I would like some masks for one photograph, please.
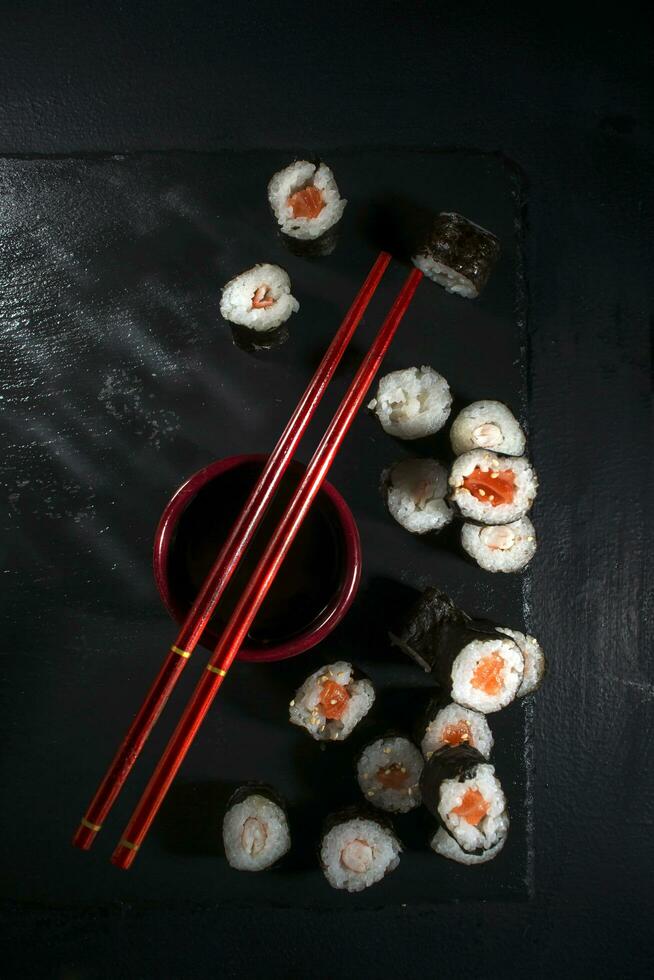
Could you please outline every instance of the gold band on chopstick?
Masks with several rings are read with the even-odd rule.
[[[190,658],[191,654],[191,651],[186,651],[174,645],[172,645],[170,649],[173,652],[186,659]]]
[[[209,671],[222,677],[226,676],[227,671],[221,668],[215,667],[212,665],[208,665],[206,669]]]
[[[82,826],[96,833],[100,831],[102,825],[93,824],[84,817],[81,821],[81,826]]]
[[[127,848],[127,849],[135,851],[139,849],[140,844],[135,844],[125,839],[121,839],[119,846]]]

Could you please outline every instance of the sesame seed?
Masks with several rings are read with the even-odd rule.
[[[387,755],[391,753],[391,749],[389,748],[384,748],[383,750],[384,754],[388,754]]]
[[[370,797],[374,796],[375,795],[375,791],[374,790],[370,790],[367,792],[367,796]]]
[[[499,475],[499,473],[497,472],[492,472],[491,475],[491,479],[497,479]]]
[[[495,497],[493,494],[490,494],[489,497],[489,501],[494,501]]]
[[[295,705],[295,701],[294,699],[290,701],[290,707],[296,706]]]
[[[478,491],[480,497],[481,497],[485,496],[485,492],[484,490],[480,488]]]

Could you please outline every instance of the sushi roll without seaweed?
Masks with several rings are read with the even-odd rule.
[[[257,265],[235,277],[223,287],[220,305],[220,311],[223,318],[236,326],[258,335],[269,335],[274,331],[279,330],[292,314],[299,310],[299,303],[291,294],[291,286],[288,274],[280,267],[266,263]]]
[[[407,459],[396,464],[383,474],[382,487],[390,514],[404,528],[414,534],[422,534],[440,530],[452,520],[453,512],[444,498],[448,490],[447,471],[441,463],[432,459]]]
[[[328,818],[320,849],[321,863],[325,876],[332,887],[350,892],[358,892],[380,881],[399,865],[401,846],[390,827],[371,814],[350,811]]]
[[[477,749],[485,758],[489,758],[494,742],[490,727],[484,714],[464,707],[453,702],[445,705],[433,701],[427,713],[427,718],[420,744],[422,753],[425,759],[429,759],[433,753],[447,746],[454,747],[464,743]]]
[[[432,435],[442,428],[450,414],[452,398],[447,381],[430,366],[422,366],[421,368],[413,367],[392,372],[381,378],[378,385],[376,397],[368,404],[368,408],[375,412],[383,428],[387,433],[400,439],[411,440]]]
[[[375,699],[374,689],[369,679],[356,674],[351,664],[343,661],[325,666],[314,672],[299,688],[290,704],[289,714],[291,723],[302,727],[316,740],[328,741],[345,740],[369,711]]]
[[[442,286],[449,292],[467,298],[476,298],[486,283],[499,255],[499,242],[493,234],[456,213],[441,213],[433,220],[429,233],[413,258],[414,264],[427,276]]]
[[[440,688],[443,696],[465,707],[485,714],[497,711],[505,707],[515,699],[524,675],[524,660],[521,650],[515,641],[489,624],[476,622],[460,610],[442,593],[435,589],[427,589],[419,599],[403,631],[398,635],[390,634],[391,641],[410,656],[432,676]]]
[[[244,786],[237,790],[229,801],[223,822],[223,840],[227,861],[235,869],[245,871],[260,871],[271,867],[290,849],[291,841],[285,809],[267,787]]]
[[[523,455],[526,440],[522,428],[506,405],[498,401],[486,400],[472,403],[461,411],[452,424],[450,435],[453,452],[457,455],[476,449],[487,449],[507,455],[518,456]]]
[[[440,826],[430,841],[430,846],[434,852],[443,857],[458,863],[468,866],[487,863],[495,858],[502,850],[506,840],[506,836],[500,837],[495,845],[480,853],[470,853],[462,849],[454,838]]]
[[[388,735],[371,743],[362,750],[357,762],[357,777],[359,785],[368,802],[381,809],[390,812],[407,812],[420,804],[419,782],[423,766],[423,759],[417,748],[404,736]]]
[[[342,216],[347,202],[341,198],[331,169],[324,162],[317,166],[309,161],[299,160],[274,175],[268,186],[268,199],[275,218],[291,250],[300,255],[325,255],[333,251],[336,243],[336,227]]]
[[[518,631],[503,627],[498,627],[498,631],[512,638],[521,649],[524,661],[524,670],[523,679],[517,693],[518,698],[532,693],[540,686],[546,671],[546,660],[542,648],[536,639],[532,636],[524,634]]]
[[[424,804],[439,821],[440,825],[456,842],[462,850],[470,854],[482,855],[504,841],[508,833],[509,821],[505,796],[494,769],[476,749],[463,745],[445,748],[433,754],[424,767],[421,783]]]
[[[463,454],[456,459],[452,467],[449,478],[451,498],[464,518],[471,521],[489,525],[497,525],[513,523],[523,517],[531,507],[536,496],[538,484],[535,472],[526,457],[504,457],[485,450],[474,450]]]
[[[534,526],[527,516],[516,521],[503,525],[480,526],[476,524],[464,523],[461,530],[461,544],[465,551],[486,571],[511,573],[519,571],[526,567],[536,551],[537,544]]]

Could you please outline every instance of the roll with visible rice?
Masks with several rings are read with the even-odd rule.
[[[507,635],[519,646],[523,655],[524,663],[524,670],[523,679],[517,693],[517,697],[523,697],[536,691],[543,681],[547,667],[546,658],[540,645],[534,637],[505,627],[498,627],[498,631]]]
[[[500,401],[484,400],[471,403],[459,413],[452,424],[450,431],[450,436],[453,452],[457,455],[477,449],[486,449],[506,455],[519,456],[523,454],[526,442],[524,432],[512,412]]]
[[[234,340],[240,346],[249,350],[261,350],[278,346],[288,338],[286,322],[292,314],[299,310],[299,302],[291,295],[291,285],[289,276],[281,267],[263,262],[236,276],[223,287],[220,305],[220,311],[223,318],[232,324]]]
[[[424,534],[440,530],[452,521],[453,513],[445,499],[448,489],[446,468],[437,460],[429,459],[404,459],[382,474],[382,488],[390,515],[403,527],[413,534]]]
[[[259,871],[269,869],[287,853],[291,845],[291,840],[286,813],[281,801],[268,786],[243,786],[235,792],[228,803],[223,822],[223,840],[227,861],[235,870],[250,871]]]
[[[525,568],[536,552],[537,544],[535,528],[527,516],[516,521],[502,525],[492,525],[482,526],[470,523],[464,523],[461,530],[461,544],[464,549],[482,569],[492,572],[514,573]]]
[[[291,723],[303,728],[315,739],[321,741],[345,740],[369,711],[375,699],[374,689],[370,680],[359,673],[348,662],[337,662],[322,667],[307,678],[298,690],[290,704],[289,716]]]
[[[422,755],[409,739],[398,735],[387,735],[372,742],[363,749],[357,761],[357,778],[360,788],[369,804],[389,812],[407,812],[420,804],[419,782],[423,766]]]
[[[459,214],[444,212],[434,218],[428,233],[413,257],[414,264],[428,277],[450,292],[465,298],[476,298],[484,287],[499,256],[500,248],[497,237]]]
[[[506,841],[506,835],[500,836],[496,844],[487,849],[480,852],[470,853],[462,849],[455,839],[443,827],[439,827],[430,842],[430,846],[435,853],[447,859],[466,866],[472,866],[487,863],[495,858],[502,850]]]
[[[481,856],[504,842],[508,833],[509,819],[505,795],[495,773],[495,768],[474,748],[462,745],[457,747],[447,747],[433,754],[424,767],[421,783],[424,804],[439,822],[442,829],[454,839],[461,850],[469,854]]]
[[[327,821],[320,848],[321,865],[327,881],[332,887],[350,892],[358,892],[380,881],[399,865],[401,846],[391,828],[385,822],[366,811],[355,811],[332,815]]]
[[[367,406],[376,414],[385,432],[400,439],[411,440],[433,435],[442,428],[450,414],[452,399],[448,383],[439,373],[429,366],[413,367],[389,373],[380,379],[375,397]]]
[[[466,708],[486,714],[501,710],[514,700],[523,679],[524,663],[522,652],[516,642],[487,623],[476,622],[460,610],[442,593],[435,589],[427,589],[415,605],[403,630],[397,635],[391,633],[391,641],[411,657],[426,671],[431,673],[444,696]]]
[[[466,744],[476,749],[488,760],[494,743],[490,727],[485,715],[453,702],[443,704],[441,700],[433,700],[428,708],[425,721],[422,726],[422,733],[420,743],[422,753],[425,759],[429,759],[433,753],[445,747],[455,747],[461,744]]]
[[[474,450],[460,455],[452,466],[449,478],[450,498],[466,520],[489,525],[499,525],[513,523],[523,517],[531,507],[536,496],[538,485],[536,474],[526,457],[504,457],[486,450]]]
[[[324,162],[317,165],[305,160],[296,161],[274,175],[268,186],[268,199],[273,213],[288,246],[295,253],[302,256],[316,256],[330,254],[336,244],[336,231],[347,202],[341,198],[332,170]]]

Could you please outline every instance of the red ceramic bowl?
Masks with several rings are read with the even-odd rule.
[[[316,618],[287,639],[261,646],[252,645],[242,646],[238,656],[242,661],[269,662],[293,657],[309,649],[325,639],[346,614],[356,594],[361,574],[361,550],[359,534],[353,515],[340,493],[326,481],[319,492],[323,509],[329,513],[330,523],[339,540],[340,561],[338,575],[338,585],[331,598]],[[181,516],[200,490],[229,471],[246,464],[259,463],[263,465],[267,457],[261,454],[235,456],[216,461],[193,475],[176,491],[165,508],[156,531],[153,555],[153,569],[158,590],[169,613],[181,625],[189,609],[187,600],[180,600],[171,581],[169,560],[172,544]],[[203,633],[202,645],[213,650],[220,636],[208,626]],[[299,473],[305,470],[303,464],[294,462],[290,465]]]

